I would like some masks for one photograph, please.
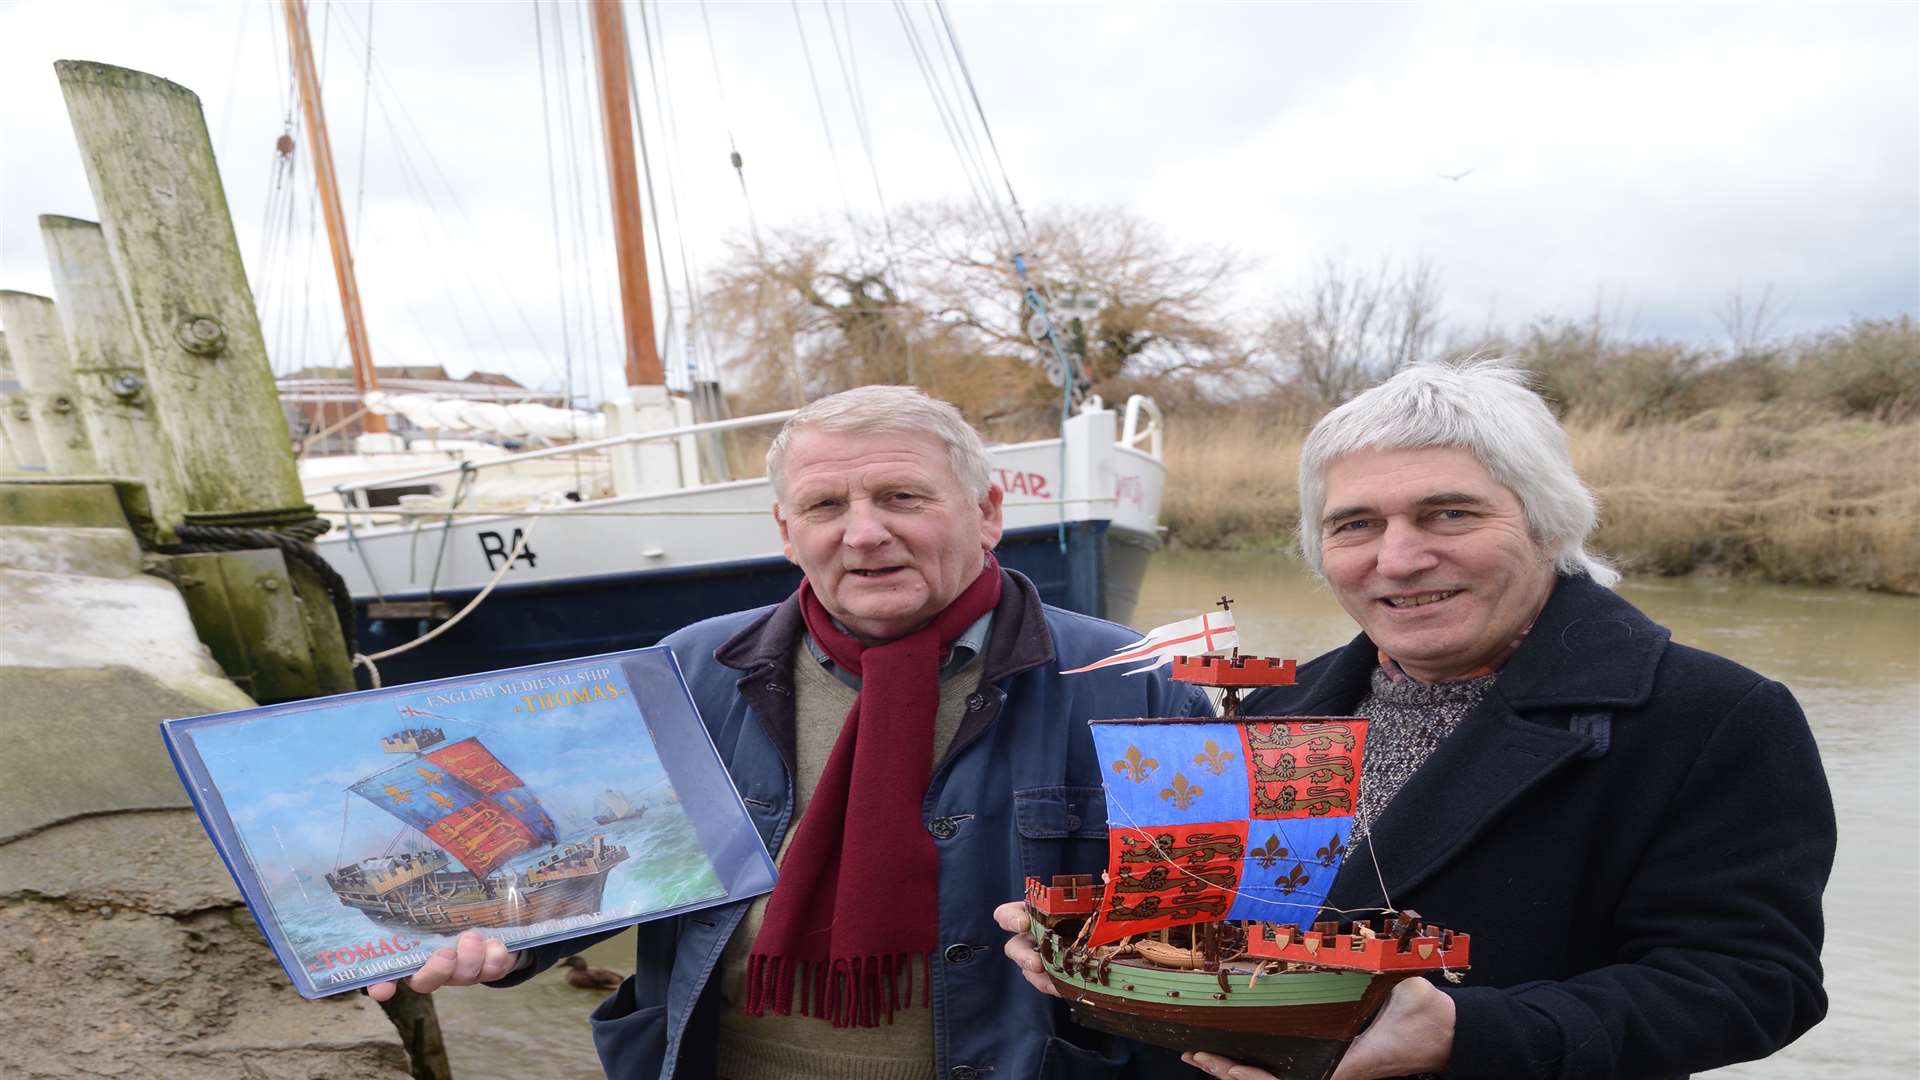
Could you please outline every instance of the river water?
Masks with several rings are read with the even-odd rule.
[[[1732,658],[1790,686],[1803,706],[1817,735],[1837,806],[1841,843],[1826,901],[1828,933],[1824,957],[1832,1010],[1824,1023],[1775,1057],[1714,1072],[1722,1080],[1910,1077],[1920,1059],[1920,601],[1850,591],[1750,584],[1712,579],[1656,579],[1624,583],[1620,592],[1674,632],[1675,639]],[[1156,556],[1145,580],[1136,625],[1153,626],[1204,609],[1224,591],[1233,597],[1242,641],[1250,650],[1305,659],[1346,642],[1354,632],[1348,617],[1295,564],[1263,554],[1175,552]],[[600,1076],[584,1017],[600,995],[571,988],[552,972],[510,992],[468,987],[435,995],[458,1080]],[[631,971],[631,939],[623,935],[586,952],[595,966]]]

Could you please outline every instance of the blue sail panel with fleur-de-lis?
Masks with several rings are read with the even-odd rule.
[[[1239,879],[1238,893],[1225,918],[1232,920],[1250,920],[1307,925],[1314,921],[1340,867],[1352,817],[1339,817],[1257,820],[1249,821],[1247,851]]]
[[[1248,813],[1250,790],[1243,743],[1238,726],[1230,722],[1102,722],[1091,725],[1106,781],[1109,824],[1112,829],[1244,820]]]

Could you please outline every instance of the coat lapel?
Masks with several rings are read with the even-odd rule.
[[[1349,909],[1386,906],[1386,900],[1412,891],[1465,849],[1503,810],[1594,744],[1588,736],[1567,729],[1560,711],[1577,708],[1620,709],[1644,704],[1669,634],[1611,592],[1583,577],[1562,579],[1520,650],[1510,659],[1486,697],[1408,781],[1373,825],[1371,852],[1364,843],[1351,851],[1330,895],[1328,906]],[[1363,691],[1372,666],[1361,669],[1356,656],[1343,655],[1328,671],[1344,673],[1343,686],[1316,687],[1301,704],[1352,708]],[[1371,655],[1372,645],[1362,636],[1343,653]],[[1544,709],[1550,716],[1529,718]]]

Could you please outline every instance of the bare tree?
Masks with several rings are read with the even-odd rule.
[[[1779,326],[1786,313],[1785,307],[1775,303],[1773,284],[1767,283],[1756,301],[1749,303],[1745,297],[1744,286],[1738,284],[1715,314],[1737,359],[1757,357],[1769,351],[1768,346],[1776,339]]]
[[[803,229],[775,235],[762,251],[737,243],[712,279],[705,312],[755,402],[785,401],[789,356],[808,397],[864,382],[912,381],[957,402],[980,418],[1053,408],[1059,397],[1040,372],[1041,347],[1029,335],[1029,319],[1003,234],[979,226],[961,206],[925,203],[894,212],[890,234],[875,222],[861,223],[861,237]],[[1111,394],[1145,380],[1161,384],[1212,378],[1245,362],[1246,352],[1220,312],[1221,288],[1244,264],[1229,251],[1177,245],[1155,227],[1120,209],[1080,209],[1039,214],[1026,255],[1038,287],[1063,305],[1057,315],[1075,360],[1091,378],[1095,392]]]
[[[1261,345],[1281,381],[1294,381],[1326,405],[1342,403],[1379,377],[1434,354],[1443,324],[1439,314],[1443,292],[1435,267],[1423,260],[1400,270],[1387,263],[1373,271],[1357,270],[1339,261],[1328,260],[1303,295],[1283,299],[1261,334]]]

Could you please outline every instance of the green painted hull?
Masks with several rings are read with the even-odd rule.
[[[1251,972],[1228,972],[1224,981],[1219,973],[1171,969],[1123,959],[1103,965],[1065,964],[1064,936],[1034,919],[1030,930],[1043,947],[1054,987],[1069,1004],[1076,1023],[1173,1049],[1209,1051],[1261,1066],[1283,1079],[1315,1080],[1330,1075],[1351,1040],[1383,1002],[1386,992],[1405,975],[1381,975],[1360,971],[1290,971],[1253,978]]]
[[[1057,985],[1089,990],[1110,996],[1156,1003],[1176,1001],[1185,1006],[1213,1009],[1259,1008],[1358,1003],[1377,976],[1372,973],[1357,971],[1323,971],[1289,972],[1252,979],[1251,973],[1230,973],[1223,993],[1219,976],[1210,972],[1174,970],[1121,960],[1108,966],[1105,979],[1097,981],[1078,969],[1067,970],[1057,962],[1063,951],[1061,937],[1034,920],[1029,926],[1037,941],[1044,935],[1049,939],[1055,961],[1048,968]]]

